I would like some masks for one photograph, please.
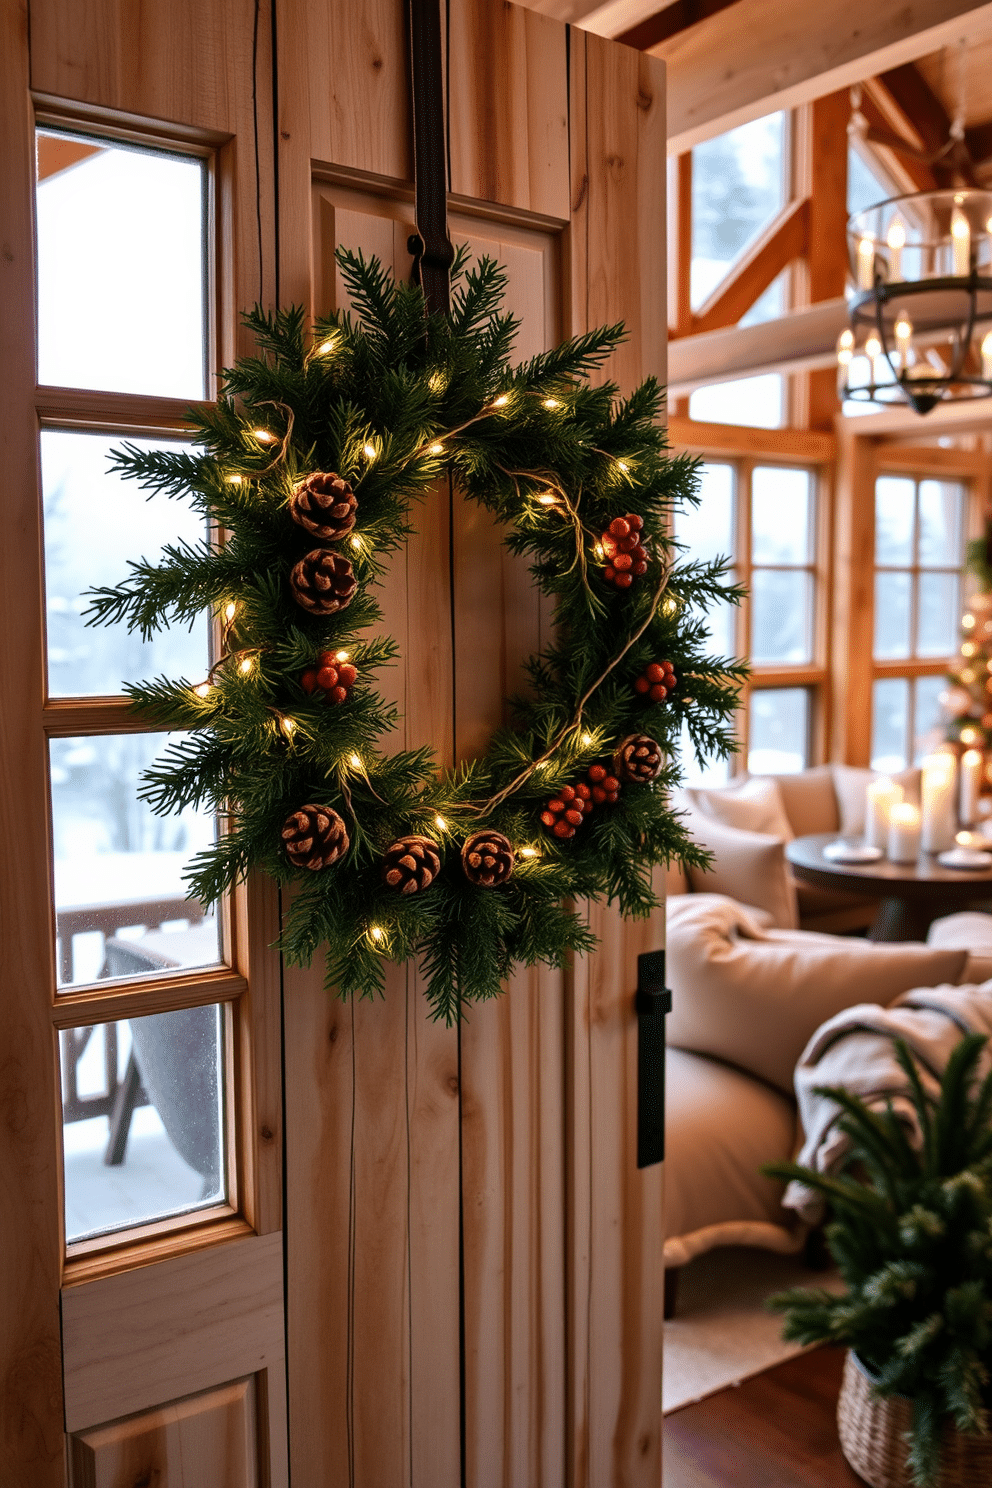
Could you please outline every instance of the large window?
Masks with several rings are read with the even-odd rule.
[[[755,773],[798,772],[810,762],[811,738],[821,690],[826,680],[820,646],[818,611],[822,586],[819,566],[817,475],[809,468],[742,459],[706,462],[701,468],[701,499],[699,507],[678,516],[674,535],[693,558],[710,559],[722,554],[732,560],[734,578],[748,587],[748,597],[740,607],[724,606],[710,616],[711,644],[714,653],[749,657],[754,672],[744,695],[740,724],[742,752],[733,763],[710,761],[701,771],[686,748],[683,755],[687,780],[725,780],[732,769],[746,768]]]
[[[881,474],[875,484],[875,539],[872,727],[872,764],[877,769],[894,770],[920,758],[940,718],[938,696],[942,689],[947,657],[956,650],[961,607],[960,576],[964,539],[966,487],[959,481]]]

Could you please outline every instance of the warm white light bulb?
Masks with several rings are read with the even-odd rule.
[[[351,547],[355,550],[360,550],[362,546],[362,540],[357,536],[353,536],[350,540]]]
[[[954,276],[967,276],[970,271],[971,235],[968,218],[959,205],[955,205],[951,220],[953,271]],[[962,198],[955,198],[956,202]]]
[[[430,446],[429,453],[435,456],[441,456],[444,452],[443,445],[439,442],[435,442]]]
[[[287,738],[291,737],[296,727],[295,720],[288,716],[284,716],[279,719],[280,726]]]
[[[840,333],[837,344],[837,357],[838,365],[844,367],[848,366],[852,359],[855,343],[854,332],[849,328]]]
[[[623,473],[627,473],[629,469],[628,463],[622,459],[618,459],[616,463],[619,470]]]
[[[370,927],[369,933],[372,939],[377,943],[381,943],[384,938],[384,932],[377,924]]]
[[[882,345],[877,333],[873,333],[866,339],[864,350],[865,355],[873,359],[882,354]]]
[[[544,407],[550,410],[555,410],[561,406],[559,400],[552,397],[549,397],[542,401]]]
[[[602,559],[604,556],[604,550],[601,544],[597,543],[594,550],[597,558]]]
[[[435,825],[442,831],[446,830],[447,826],[446,820],[440,815],[435,815]]]
[[[225,620],[229,625],[233,620],[237,611],[237,606],[235,602],[229,602],[225,608],[224,613]]]
[[[502,407],[507,405],[509,401],[509,396],[506,394],[502,394],[493,399],[493,407]]]
[[[373,460],[376,456],[377,452],[375,445],[370,442],[366,442],[364,446],[364,454],[369,460]]]
[[[358,755],[353,753],[350,757],[350,763],[353,768],[361,770],[362,766],[361,758]]]
[[[538,503],[545,506],[550,506],[556,504],[557,497],[550,492],[544,492],[537,496]]]
[[[964,629],[970,629],[974,628],[976,621],[974,614],[967,612],[962,617],[961,624]]]
[[[205,698],[209,696],[212,690],[211,686],[208,682],[204,682],[194,688],[195,693],[201,698]]]
[[[529,859],[536,858],[538,854],[536,849],[530,846],[525,846],[519,850],[519,856]]]
[[[316,350],[318,355],[326,355],[333,351],[335,347],[337,338],[332,336],[327,339],[318,346]]]
[[[257,428],[253,430],[254,437],[260,442],[265,443],[269,443],[274,441],[276,436],[266,429]]]
[[[874,280],[874,265],[875,243],[873,235],[865,233],[859,240],[857,247],[857,283],[859,289],[872,289]]]
[[[582,733],[580,741],[583,747],[588,747],[593,743],[593,735],[587,731]]]
[[[349,652],[345,650],[340,650],[334,655],[337,662],[342,663],[347,662],[349,658]]]
[[[242,659],[239,665],[239,669],[241,673],[246,675],[250,673],[253,669],[254,664],[252,658],[248,657]]]
[[[227,482],[233,484],[239,484],[243,483],[244,477],[239,474],[229,474],[226,478]]]

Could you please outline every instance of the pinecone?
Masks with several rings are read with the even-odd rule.
[[[481,830],[467,839],[462,850],[462,863],[465,874],[471,883],[483,887],[494,887],[505,883],[511,876],[515,861],[515,856],[510,841],[503,835],[494,831]]]
[[[294,488],[290,501],[290,511],[293,519],[308,531],[324,542],[336,543],[354,528],[357,500],[349,483],[334,472],[315,472]]]
[[[637,783],[646,783],[652,781],[660,774],[662,766],[662,752],[658,743],[647,735],[633,734],[622,740],[613,757],[614,774],[622,780]]]
[[[384,883],[404,894],[411,894],[428,889],[440,871],[440,850],[436,843],[423,836],[411,835],[397,840],[387,849],[383,859],[382,876]]]
[[[282,828],[281,837],[287,853],[294,866],[316,871],[337,863],[349,849],[349,839],[345,823],[338,813],[328,806],[309,804],[288,816]]]
[[[329,550],[315,549],[305,555],[292,569],[290,579],[294,599],[303,608],[314,615],[330,615],[346,608],[354,597],[357,582],[350,562]]]

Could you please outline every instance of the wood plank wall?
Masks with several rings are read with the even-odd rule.
[[[661,923],[632,928],[595,910],[604,952],[565,977],[542,969],[515,977],[505,997],[473,1013],[459,1032],[429,1024],[414,969],[391,972],[385,1002],[343,1008],[322,989],[320,971],[286,974],[287,1208],[291,1422],[294,1472],[303,1482],[599,1488],[609,1484],[654,1485],[660,1480],[661,1172],[635,1170],[635,1029],[632,1006],[636,951],[661,945]],[[520,354],[603,321],[625,318],[632,334],[607,371],[628,389],[649,371],[664,376],[664,72],[651,60],[508,4],[453,0],[448,37],[449,137],[453,232],[483,247],[495,242],[511,273],[511,302],[525,314]],[[403,7],[395,0],[361,0],[349,8],[279,0],[281,298],[324,308],[336,285],[329,254],[337,240],[374,249],[405,273],[411,173]],[[400,744],[431,742],[444,762],[483,747],[524,657],[547,637],[547,620],[524,572],[505,557],[490,518],[440,490],[422,508],[416,537],[384,587],[387,628],[400,640],[405,660],[388,682],[405,714]]]

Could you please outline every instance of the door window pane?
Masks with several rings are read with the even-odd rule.
[[[752,618],[751,659],[755,664],[783,663],[800,664],[811,661],[810,574],[803,570],[754,569],[751,581],[751,614]]]
[[[954,567],[960,562],[960,538],[964,488],[960,484],[930,480],[922,480],[919,487],[919,545],[918,560],[921,567]]]
[[[909,681],[903,678],[887,678],[874,681],[872,697],[872,769],[887,773],[903,769],[907,764],[906,743],[909,706]]]
[[[811,502],[810,497],[811,482],[809,472],[805,470],[758,466],[754,468],[752,475],[752,563],[757,564],[806,564],[810,559]]]
[[[218,962],[219,952],[217,919],[188,897],[181,875],[190,859],[214,840],[214,818],[191,807],[177,816],[157,817],[138,795],[141,774],[179,734],[156,733],[53,739],[50,744],[54,868],[60,985],[92,982],[107,977],[142,976],[170,968],[207,966]]]
[[[914,483],[912,479],[897,477],[882,476],[875,483],[875,496],[876,532],[875,537],[875,563],[884,566],[909,566],[913,560]]]
[[[959,578],[957,573],[933,573],[921,572],[918,577],[918,603],[916,656],[925,657],[941,657],[956,651],[959,622]]]
[[[42,129],[37,136],[38,357],[40,383],[195,399],[206,397],[206,163],[200,158]]]
[[[89,603],[83,593],[91,587],[115,585],[129,574],[129,560],[141,557],[154,561],[167,543],[202,541],[205,534],[204,520],[185,503],[152,494],[108,471],[109,454],[122,443],[120,437],[46,429],[41,434],[44,523],[49,696],[56,697],[121,693],[123,683],[161,674],[199,681],[208,669],[208,622],[205,614],[189,629],[178,624],[146,641],[121,625],[87,626],[82,615]],[[177,442],[137,439],[130,442],[143,449],[177,449]]]
[[[874,654],[877,659],[903,658],[910,656],[910,612],[912,575],[908,573],[877,571],[875,577]]]
[[[809,692],[807,688],[753,689],[750,698],[748,752],[747,768],[749,772],[759,774],[800,772],[807,766],[809,743]]]
[[[60,1033],[66,1238],[68,1242],[115,1231],[223,1202],[227,1196],[223,1138],[224,1082],[222,1007],[213,1005],[147,1016],[115,1024],[73,1028]]]

